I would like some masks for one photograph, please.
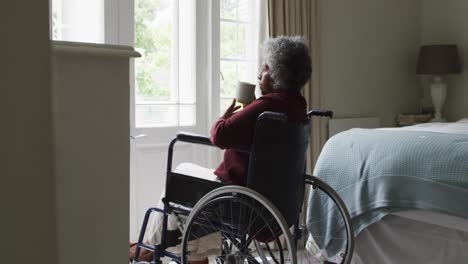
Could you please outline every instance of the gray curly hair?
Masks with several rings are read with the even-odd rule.
[[[300,36],[281,36],[266,40],[263,45],[263,60],[269,67],[269,72],[273,82],[273,88],[277,89],[300,90],[307,82],[310,78],[312,70],[311,61],[309,50],[304,41],[304,38]]]

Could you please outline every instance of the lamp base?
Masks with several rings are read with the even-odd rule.
[[[433,122],[445,122],[445,120],[442,116],[442,109],[444,105],[446,97],[446,90],[447,84],[443,82],[442,77],[440,76],[434,76],[434,79],[432,84],[431,85],[431,94],[432,100],[434,107],[435,112],[434,114],[434,118],[430,121]]]

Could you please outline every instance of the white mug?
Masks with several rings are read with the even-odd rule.
[[[239,81],[237,84],[236,91],[236,95],[235,97],[237,101],[238,102],[244,105],[244,106],[249,104],[255,100],[255,85],[253,84]]]

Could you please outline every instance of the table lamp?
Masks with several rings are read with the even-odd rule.
[[[433,79],[430,88],[432,100],[434,107],[434,117],[430,122],[444,122],[445,120],[442,116],[442,109],[445,101],[447,84],[443,81],[443,75],[461,73],[461,68],[457,49],[457,45],[424,45],[426,46],[421,46],[418,59],[417,68],[417,74],[426,75],[432,75]]]

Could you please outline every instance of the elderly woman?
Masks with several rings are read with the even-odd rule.
[[[306,121],[306,101],[299,92],[309,79],[311,75],[311,62],[308,48],[300,37],[280,37],[267,40],[264,44],[264,62],[262,70],[258,76],[260,89],[263,95],[241,111],[234,113],[239,107],[235,107],[235,98],[225,113],[214,125],[211,130],[211,139],[212,143],[225,150],[223,162],[219,166],[214,173],[223,183],[241,185],[246,185],[246,180],[249,158],[248,154],[239,152],[234,149],[246,149],[250,147],[255,123],[258,116],[265,111],[279,112],[287,114],[289,120],[296,121]]]
[[[215,171],[192,164],[182,164],[176,168],[177,172],[210,180],[217,180],[227,184],[246,185],[248,164],[249,157],[247,153],[239,152],[235,149],[246,149],[250,147],[256,119],[262,113],[266,111],[285,113],[291,121],[307,121],[306,102],[300,91],[309,79],[311,75],[311,61],[308,48],[301,37],[280,37],[267,40],[264,44],[263,56],[264,62],[262,69],[258,77],[262,96],[240,111],[234,99],[222,117],[218,119],[211,129],[211,142],[225,151],[223,161]],[[162,226],[162,214],[157,214],[153,216],[152,225],[147,232],[148,236],[145,240],[151,244],[159,243]],[[199,260],[205,263],[209,241],[215,247],[219,247],[219,239],[213,242],[213,236],[209,239],[201,238],[205,251],[198,252]],[[168,227],[169,235],[178,233],[176,219],[170,216]],[[152,252],[143,250],[139,260],[152,260]],[[131,251],[130,259],[134,258]]]

